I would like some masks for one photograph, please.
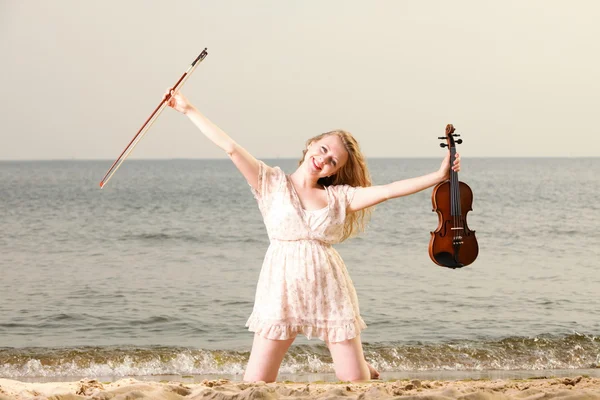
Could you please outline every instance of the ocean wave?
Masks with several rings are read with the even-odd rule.
[[[403,371],[465,371],[583,369],[600,368],[600,337],[577,333],[564,336],[543,335],[534,337],[511,337],[493,341],[453,341],[438,343],[384,344],[364,344],[366,359],[382,372]],[[250,353],[230,350],[210,350],[175,347],[80,347],[76,348],[0,348],[0,377],[9,378],[31,377],[90,376],[114,377],[164,375],[205,375],[210,374],[239,375],[243,373]],[[285,374],[312,373],[333,373],[332,361],[326,346],[319,344],[293,346],[282,363],[281,372]]]

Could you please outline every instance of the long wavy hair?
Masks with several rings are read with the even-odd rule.
[[[304,161],[305,156],[309,146],[314,142],[318,141],[324,137],[334,135],[340,138],[348,154],[348,160],[340,170],[334,175],[319,179],[318,183],[324,186],[339,185],[349,185],[355,187],[367,187],[372,185],[370,174],[368,170],[365,158],[361,151],[358,143],[354,137],[349,132],[342,130],[335,130],[329,132],[323,133],[308,140],[299,163],[300,166]],[[369,220],[374,207],[370,207],[348,214],[345,219],[343,236],[342,240],[355,236],[359,233],[364,231]]]

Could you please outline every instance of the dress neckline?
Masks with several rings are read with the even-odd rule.
[[[289,175],[285,175],[294,197],[297,202],[299,207],[303,212],[308,213],[316,213],[329,209],[330,205],[330,199],[329,192],[327,186],[323,186],[324,189],[326,194],[327,204],[326,206],[319,209],[311,210],[305,209],[296,190],[291,178]]]

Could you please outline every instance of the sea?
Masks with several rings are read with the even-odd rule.
[[[0,161],[0,377],[28,381],[72,380],[85,377],[112,380],[123,378],[193,380],[217,377],[241,381],[254,335],[244,327],[252,309],[256,284],[269,242],[258,207],[245,180],[229,160],[127,160],[103,190],[98,185],[112,161]],[[464,379],[581,375],[600,376],[600,158],[464,158],[459,178],[473,189],[472,211],[467,214],[468,227],[475,231],[480,251],[475,263],[457,270],[436,266],[428,256],[429,235],[438,225],[438,215],[432,211],[431,189],[377,205],[366,232],[337,246],[357,290],[362,316],[369,327],[362,334],[366,359],[388,379],[403,378]],[[335,381],[331,359],[324,342],[298,337],[280,368],[279,380]],[[373,159],[368,163],[375,185],[437,171],[439,158]],[[297,159],[266,159],[265,163],[293,173]]]

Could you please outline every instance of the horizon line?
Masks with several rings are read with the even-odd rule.
[[[115,160],[108,158],[49,158],[47,159],[0,159],[0,162],[49,162],[72,161],[103,161],[110,162]],[[467,158],[472,159],[483,159],[487,158],[502,159],[545,158],[543,159],[560,158],[578,159],[589,158],[600,158],[600,156],[476,156]],[[136,158],[126,160],[128,161],[211,161],[230,160],[226,157],[214,158],[196,158],[182,157],[180,158]],[[394,159],[437,159],[441,157],[427,156],[417,157],[419,156],[386,157],[370,156],[366,160],[377,159],[383,160],[386,159],[390,160]],[[255,157],[259,160],[298,160],[298,157]]]

